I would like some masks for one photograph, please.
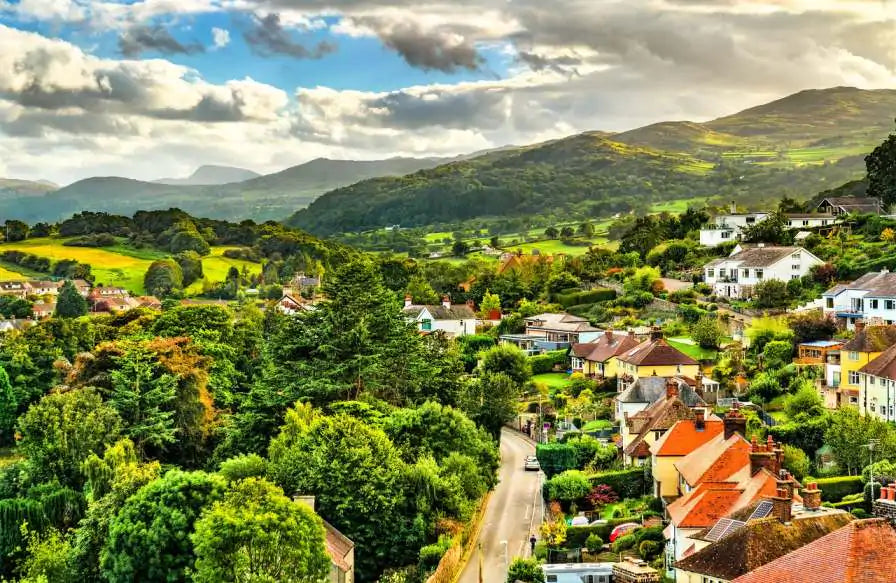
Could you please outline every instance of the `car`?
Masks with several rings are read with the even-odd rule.
[[[534,456],[526,456],[524,463],[524,469],[527,471],[540,471],[540,465],[538,459]]]

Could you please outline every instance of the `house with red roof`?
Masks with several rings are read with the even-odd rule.
[[[596,340],[585,343],[576,343],[571,346],[570,352],[571,370],[575,372],[579,372],[590,378],[603,379],[617,376],[618,360],[619,355],[637,346],[640,342],[636,339],[634,331],[623,333],[608,329]]]
[[[693,418],[679,420],[650,446],[651,466],[655,496],[671,501],[680,496],[679,487],[679,476],[675,464],[692,452],[724,432],[724,422],[716,416],[701,409],[697,409]]]

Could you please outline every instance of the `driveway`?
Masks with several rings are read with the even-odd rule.
[[[543,507],[541,496],[541,473],[523,470],[524,458],[535,453],[535,443],[517,432],[506,428],[502,430],[500,450],[501,454],[500,482],[491,496],[479,538],[483,576],[482,581],[486,583],[505,583],[508,563],[518,556],[529,556],[529,537],[533,532],[538,536],[538,528],[542,521]],[[479,583],[480,553],[475,549],[459,579],[459,583]]]

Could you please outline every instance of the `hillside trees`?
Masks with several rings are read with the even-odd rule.
[[[63,318],[74,318],[86,315],[88,312],[88,305],[86,299],[80,294],[72,281],[68,280],[63,285],[59,292],[55,312],[55,316]]]
[[[896,203],[896,133],[893,133],[880,145],[871,152],[865,159],[868,183],[868,196],[880,198],[885,208]]]
[[[14,429],[17,418],[17,401],[11,385],[9,377],[5,370],[0,366],[0,447],[9,445],[14,442],[13,437]]]
[[[178,293],[183,289],[184,283],[183,273],[181,267],[175,262],[168,259],[154,261],[149,267],[144,277],[144,287],[147,293],[162,298]]]

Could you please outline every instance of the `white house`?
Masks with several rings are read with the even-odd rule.
[[[713,247],[726,242],[740,240],[743,228],[752,226],[766,218],[769,212],[737,213],[732,204],[732,210],[729,214],[716,215],[710,224],[700,230],[700,244],[704,246]]]
[[[525,318],[525,334],[507,334],[500,337],[502,342],[514,344],[530,356],[548,351],[559,350],[568,348],[574,344],[583,343],[590,343],[595,341],[605,332],[590,325],[588,319],[564,313],[545,313]]]
[[[541,565],[547,583],[581,583],[585,581],[592,583],[610,583],[613,579],[613,563],[565,563],[561,564],[545,564]]]
[[[807,213],[790,213],[785,215],[788,227],[792,229],[808,229],[832,226],[838,222],[838,217],[831,214]]]
[[[406,296],[403,312],[408,319],[417,323],[418,331],[424,332],[442,331],[449,335],[457,337],[476,334],[476,314],[468,304],[452,304],[448,296],[443,297],[441,305],[414,305],[410,296]]]
[[[783,281],[801,278],[809,273],[811,268],[823,263],[819,258],[801,247],[782,247],[759,244],[755,246],[737,246],[729,257],[717,259],[704,266],[704,275],[706,283],[712,286],[714,295],[729,298],[747,298],[751,296],[754,287],[760,282],[773,279]]]
[[[859,397],[858,402],[860,412],[887,421],[896,421],[896,345],[889,348],[858,370]]]
[[[896,320],[896,274],[885,269],[880,272],[867,273],[852,283],[836,285],[822,294],[824,314],[837,318],[840,324],[851,330],[855,328],[855,323],[860,320],[871,326],[893,324]]]

